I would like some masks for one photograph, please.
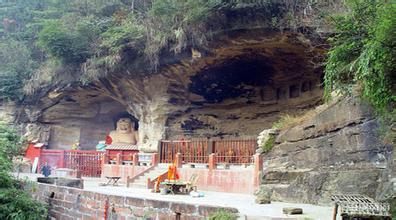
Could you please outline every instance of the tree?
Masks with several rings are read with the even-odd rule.
[[[339,91],[344,94],[349,94],[357,86],[361,95],[371,103],[381,117],[389,119],[388,122],[395,123],[396,83],[396,16],[396,4],[392,4],[385,0],[354,0],[350,2],[351,11],[347,14],[333,18],[336,31],[336,35],[329,40],[332,46],[328,54],[325,71],[325,93],[328,98],[332,91]]]
[[[61,20],[54,20],[50,21],[47,21],[38,36],[38,45],[44,50],[54,57],[59,59],[66,64],[79,64],[84,62],[89,56],[89,43],[86,38],[79,33],[75,31],[71,31],[65,27]]]
[[[6,99],[21,100],[23,96],[23,89],[24,82],[30,75],[36,67],[36,63],[31,59],[30,54],[30,50],[23,42],[7,38],[3,38],[5,39],[0,39],[0,95],[1,93],[0,99]]]
[[[0,219],[10,220],[14,220],[46,219],[47,213],[46,206],[34,200],[24,191],[21,183],[13,178],[10,174],[12,167],[12,158],[20,153],[21,139],[16,133],[15,131],[0,123]]]

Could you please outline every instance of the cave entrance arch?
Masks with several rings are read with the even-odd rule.
[[[178,111],[170,115],[166,123],[167,128],[166,139],[178,139],[182,137],[189,139],[194,138],[248,138],[255,137],[265,129],[271,128],[284,114],[299,115],[321,103],[323,95],[323,90],[320,86],[323,71],[323,67],[319,65],[323,52],[322,48],[310,47],[310,39],[303,36],[285,32],[286,33],[274,33],[269,37],[258,37],[257,35],[239,36],[233,41],[224,41],[225,45],[213,50],[211,54],[198,60],[190,65],[181,65],[177,67],[173,67],[171,71],[175,70],[176,77],[181,77],[178,73],[187,73],[189,78],[188,84],[184,84],[170,91],[177,91],[172,94],[169,102],[174,105],[188,105],[185,111]],[[179,90],[183,85],[188,93],[180,93]]]

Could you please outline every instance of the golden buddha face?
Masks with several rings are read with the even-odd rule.
[[[122,118],[120,119],[119,119],[117,123],[117,127],[116,130],[121,133],[131,133],[132,131],[132,123],[130,119],[128,118]]]

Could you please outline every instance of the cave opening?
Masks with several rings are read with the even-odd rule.
[[[189,97],[191,105],[184,111],[179,111],[167,121],[168,129],[167,136],[181,137],[253,137],[266,128],[270,128],[285,114],[299,115],[321,102],[323,89],[320,87],[322,68],[311,64],[310,58],[316,54],[309,54],[304,46],[291,44],[287,42],[279,43],[274,41],[273,44],[255,45],[251,47],[240,45],[233,47],[222,48],[217,57],[198,63],[197,68],[189,77],[188,92],[193,94]],[[180,93],[174,93],[174,100],[181,100]],[[178,102],[170,104],[181,105],[187,102]]]
[[[218,103],[223,101],[226,99],[235,98],[243,96],[249,98],[249,96],[253,95],[253,87],[263,87],[271,83],[271,79],[274,74],[274,70],[269,60],[262,56],[248,55],[237,57],[228,59],[217,65],[208,67],[199,73],[191,77],[192,82],[189,87],[190,91],[202,96],[210,103]],[[260,92],[262,96],[264,96],[264,92]]]

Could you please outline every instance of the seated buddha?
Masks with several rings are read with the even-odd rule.
[[[138,141],[138,135],[134,128],[134,122],[130,121],[132,120],[128,118],[120,118],[117,122],[116,126],[116,130],[111,131],[109,135],[111,139],[111,144],[114,145],[136,145]]]

